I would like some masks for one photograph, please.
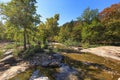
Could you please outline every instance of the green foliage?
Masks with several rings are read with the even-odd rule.
[[[113,43],[111,44],[115,43],[116,45],[116,42],[119,46],[120,44],[120,35],[119,37],[120,33],[120,16],[119,18],[120,14],[120,10],[119,12],[120,8],[120,3],[116,4],[114,4],[109,7],[105,8],[104,10],[99,13],[100,20],[103,25],[104,25],[106,30],[105,31],[105,42],[109,43]]]
[[[44,44],[48,41],[55,41],[56,39],[55,38],[58,34],[59,30],[58,23],[59,18],[59,14],[55,14],[54,17],[48,18],[47,18],[45,23],[41,23],[37,28],[36,36],[36,40],[42,44]]]
[[[22,0],[17,1],[15,0],[11,0],[11,1],[5,4],[4,3],[0,3],[0,10],[2,15],[4,15],[4,19],[9,23],[8,27],[9,26],[15,27],[15,30],[13,27],[13,29],[15,33],[11,32],[14,34],[16,34],[11,36],[13,37],[12,38],[14,38],[13,36],[14,36],[15,36],[15,39],[16,40],[18,40],[18,38],[16,38],[18,36],[16,36],[19,31],[20,32],[22,30],[24,45],[24,49],[26,49],[26,42],[28,38],[29,40],[28,35],[29,31],[32,31],[33,28],[31,27],[34,27],[38,22],[39,24],[39,17],[41,17],[37,14],[36,13],[36,5],[35,7],[36,0],[28,0],[20,1]]]
[[[80,42],[81,40],[81,32],[82,28],[80,23],[78,22],[80,21],[72,21],[68,23],[65,23],[60,29],[59,36],[58,37],[58,41],[61,42],[65,42],[65,41],[70,39],[76,41]]]
[[[89,24],[90,24],[93,19],[97,18],[98,14],[98,9],[93,9],[92,11],[89,7],[85,9],[80,17],[78,17],[78,20],[80,20],[84,21]]]
[[[27,59],[28,58],[32,57],[33,56],[36,54],[43,52],[43,49],[40,48],[40,46],[34,46],[28,49],[24,52],[24,56],[23,57]]]
[[[90,46],[91,45],[87,42],[83,43],[82,42],[82,47],[85,48],[89,48]]]
[[[47,35],[48,40],[53,41],[54,41],[53,38],[57,35],[58,35],[59,30],[58,26],[59,14],[55,14],[54,17],[48,18],[47,18],[45,23],[47,32],[48,37]]]
[[[6,40],[5,34],[6,36],[5,32],[6,28],[5,30],[4,24],[0,21],[0,40]]]
[[[68,46],[80,46],[80,42],[74,41],[70,39],[67,40],[63,43]]]
[[[4,51],[0,50],[0,60],[3,56]]]
[[[10,44],[5,46],[5,49],[13,49],[15,46],[15,44],[13,43]]]

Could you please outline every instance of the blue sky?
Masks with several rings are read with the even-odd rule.
[[[37,13],[41,15],[42,16],[41,19],[43,21],[45,21],[45,19],[50,17],[55,16],[53,15],[57,13],[60,14],[60,18],[59,23],[61,25],[69,21],[74,20],[81,15],[85,8],[86,9],[88,7],[90,7],[92,9],[97,9],[95,8],[99,9],[99,11],[103,10],[104,8],[108,7],[113,4],[118,3],[120,2],[120,0],[37,0],[38,4],[37,2],[38,9],[37,7]],[[4,2],[2,1],[6,2],[11,0],[0,0],[0,2]]]

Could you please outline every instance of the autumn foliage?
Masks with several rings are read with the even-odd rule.
[[[116,4],[114,4],[107,8],[106,8],[101,12],[99,14],[100,21],[105,24],[108,24],[108,22],[119,21],[120,21],[120,3]]]

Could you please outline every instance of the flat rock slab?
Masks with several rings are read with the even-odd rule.
[[[3,61],[10,60],[12,58],[14,58],[13,55],[9,55],[4,58],[0,60],[0,62],[5,62]]]
[[[12,49],[8,50],[8,51],[4,53],[4,56],[7,56],[12,54],[13,52],[13,50]]]
[[[21,65],[14,66],[9,69],[5,70],[7,71],[2,72],[2,74],[0,74],[0,80],[8,80],[13,77],[17,75],[19,73],[23,72],[30,67],[29,66],[28,64],[24,62],[25,63],[19,64]]]
[[[81,52],[86,52],[95,54],[99,56],[106,57],[118,60],[120,61],[120,47],[114,46],[101,46],[103,47],[90,48],[81,50]]]

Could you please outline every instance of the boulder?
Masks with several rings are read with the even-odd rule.
[[[62,64],[60,68],[59,69],[59,73],[56,74],[55,77],[56,75],[56,80],[79,80],[77,74],[78,74],[77,70],[76,70],[73,68],[65,64]]]
[[[48,66],[51,67],[59,67],[61,63],[61,61],[54,59],[52,60],[51,61]]]
[[[36,72],[35,70],[29,80],[33,80],[39,77],[39,70],[36,70]]]
[[[59,59],[57,60],[62,61],[64,57],[61,55],[57,53],[56,54],[52,54],[52,57],[55,59]]]
[[[58,54],[53,54],[49,56],[48,55],[48,59],[42,62],[41,66],[46,67],[59,67],[60,66],[63,59],[63,56],[62,56]]]
[[[76,69],[65,64],[64,64],[59,68],[59,72],[62,73],[70,73],[77,74],[78,73]]]
[[[43,62],[42,65],[44,67],[59,67],[61,63],[62,62],[56,59],[52,59],[54,60],[48,60]]]
[[[41,65],[41,66],[46,67],[48,67],[51,62],[48,60],[46,61],[44,61]]]

